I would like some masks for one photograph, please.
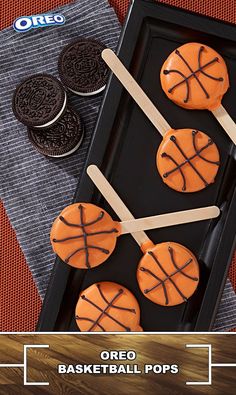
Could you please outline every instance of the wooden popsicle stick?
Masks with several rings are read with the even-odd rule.
[[[221,104],[217,109],[211,111],[217,120],[221,125],[230,138],[236,146],[236,124],[225,109]]]
[[[87,169],[87,173],[93,182],[104,197],[116,213],[121,220],[121,221],[134,220],[134,217],[110,184],[96,165],[90,165]],[[144,231],[141,231],[132,233],[131,234],[140,247],[147,242],[151,242],[150,240]]]
[[[162,136],[171,129],[171,127],[146,94],[132,76],[119,59],[116,55],[111,49],[107,48],[102,51],[102,57],[105,62],[116,76],[121,83],[128,92],[139,106]]]
[[[160,228],[194,222],[215,218],[219,216],[220,212],[219,208],[216,206],[209,206],[200,208],[181,211],[147,217],[131,220],[121,222],[121,234],[125,234],[130,233],[137,232],[141,230],[147,230]]]

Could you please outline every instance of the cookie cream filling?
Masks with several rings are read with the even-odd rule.
[[[55,123],[60,117],[63,113],[67,103],[67,96],[65,91],[65,97],[64,102],[62,108],[54,119],[43,125],[37,126],[33,126],[36,128],[42,128],[47,127]]]
[[[99,89],[95,91],[89,92],[81,92],[73,90],[70,88],[68,88],[69,90],[78,95],[83,96],[90,96],[95,95],[101,92],[105,89],[106,85],[103,86]]]

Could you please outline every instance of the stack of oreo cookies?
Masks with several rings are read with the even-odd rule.
[[[83,126],[79,115],[71,108],[67,104],[67,94],[60,81],[54,77],[48,74],[36,74],[25,79],[16,89],[13,98],[13,111],[17,119],[27,127],[29,139],[39,152],[47,156],[54,157],[62,157],[70,154],[76,150],[81,144],[83,136]]]
[[[84,131],[81,119],[78,113],[74,111],[68,103],[66,89],[76,94],[84,96],[89,96],[100,93],[105,87],[108,71],[101,57],[101,53],[105,46],[94,40],[81,38],[65,47],[61,53],[58,64],[59,72],[62,83],[56,78],[48,74],[36,74],[27,78],[17,86],[13,96],[12,108],[16,118],[27,127],[29,139],[38,151],[43,154],[50,157],[63,157],[71,154],[79,148],[83,139]]]

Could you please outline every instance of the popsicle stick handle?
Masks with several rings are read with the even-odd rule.
[[[113,188],[99,169],[96,165],[90,165],[87,169],[87,173],[93,182],[104,197],[116,213],[121,220],[121,221],[134,220],[134,217]],[[143,230],[139,232],[131,233],[132,236],[140,247],[144,243],[150,241],[150,240]]]
[[[236,124],[225,109],[221,104],[217,109],[213,110],[211,110],[213,114],[217,120],[221,125],[230,138],[236,146]]]
[[[157,109],[149,98],[132,76],[119,59],[116,55],[111,49],[107,48],[102,51],[102,57],[105,62],[116,76],[123,86],[133,98],[138,105],[162,136],[171,129],[171,127],[162,115]]]
[[[147,230],[160,228],[194,222],[215,218],[219,216],[220,212],[219,208],[216,206],[208,206],[205,207],[194,209],[175,212],[147,217],[137,219],[133,220],[129,220],[121,222],[121,234],[136,232],[143,230]]]

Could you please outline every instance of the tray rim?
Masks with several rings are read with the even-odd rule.
[[[181,24],[179,19],[183,18],[185,22],[184,27],[193,29],[192,17],[196,23],[207,19],[211,26],[210,31],[212,35],[232,40],[232,30],[236,29],[234,24],[200,14],[164,4],[154,0],[132,0],[121,32],[117,48],[117,53],[122,62],[129,68],[136,43],[136,41],[129,38],[130,42],[128,48],[123,46],[126,36],[132,36],[132,29],[130,29],[130,20],[135,19],[136,26],[140,26],[143,22],[143,18],[152,17],[152,13],[153,7],[158,8],[159,14],[158,19],[165,20],[171,22],[169,18],[174,18],[173,24]],[[53,312],[47,312],[47,306],[51,298],[55,299],[59,297],[62,302],[66,290],[68,281],[70,274],[78,270],[64,264],[57,256],[52,272],[37,326],[37,331],[45,331],[44,327],[49,327],[54,328],[57,320],[58,314],[60,310],[61,301]],[[120,100],[123,90],[116,78],[111,72],[103,98],[90,145],[87,157],[82,175],[76,189],[73,201],[75,201],[82,184],[86,191],[94,189],[86,174],[85,169],[91,162],[90,158],[91,154],[94,150],[99,129],[104,117],[104,113],[103,108],[108,102],[114,87],[118,88],[118,92],[116,95],[116,104],[119,105]],[[226,264],[222,270],[222,277],[220,283],[218,296],[213,307],[211,303],[212,316],[207,318],[203,307],[209,304],[206,296],[209,285],[209,281],[203,298],[194,329],[191,333],[195,331],[207,331],[211,330],[227,277],[229,267],[232,257],[236,242],[236,232],[230,243],[228,237],[223,237],[222,243],[227,244],[231,244],[231,248]],[[228,219],[229,212],[236,210],[236,186],[234,192],[235,200],[231,202],[227,217]],[[209,33],[209,24],[207,28],[203,22],[199,31]],[[114,109],[109,123],[113,124],[117,112]],[[206,320],[207,326],[202,325],[200,318]],[[218,254],[215,255],[214,261],[221,254],[218,247]],[[224,229],[228,224],[227,219],[225,220]],[[180,15],[176,23],[176,13]],[[101,162],[104,154],[100,154],[100,160]],[[220,24],[221,30],[216,26]],[[81,278],[86,274],[81,273]],[[192,16],[186,19],[186,15]],[[99,166],[99,160],[95,163]],[[56,330],[52,329],[53,333]],[[151,332],[156,334],[156,331]]]

